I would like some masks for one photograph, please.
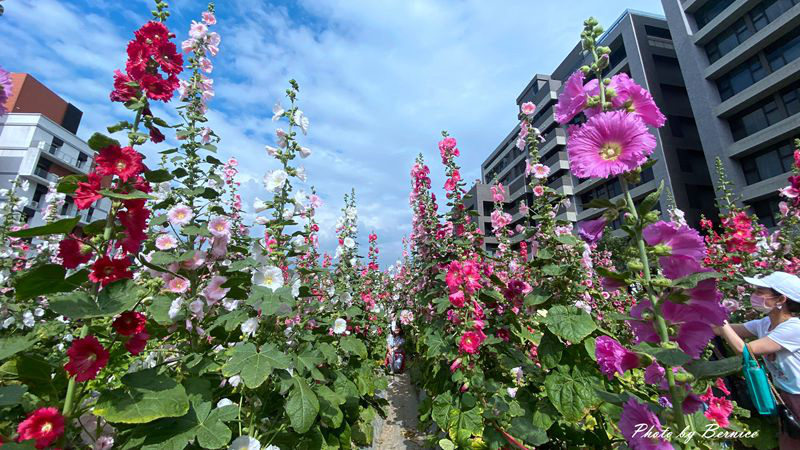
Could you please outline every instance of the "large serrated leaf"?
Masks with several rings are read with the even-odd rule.
[[[28,335],[22,336],[11,336],[6,338],[0,339],[0,360],[3,360],[19,352],[27,349],[34,345],[37,341],[37,336],[33,333],[29,333]]]
[[[359,338],[352,336],[347,336],[340,339],[340,344],[341,348],[351,355],[355,355],[363,359],[367,359],[367,348],[365,344]]]
[[[257,351],[256,346],[252,343],[246,343],[236,347],[233,354],[226,364],[222,367],[222,372],[224,376],[229,377],[237,374],[241,374],[241,379],[248,388],[253,389],[259,387],[267,379],[274,369],[287,369],[291,362],[290,358],[280,351],[273,344],[269,344],[263,348],[261,352]]]
[[[23,229],[7,233],[10,237],[25,238],[58,234],[66,234],[72,231],[80,219],[77,217],[59,220],[43,226]]]
[[[548,375],[545,380],[545,390],[550,401],[566,420],[573,422],[580,421],[599,401],[594,389],[587,377],[576,369],[570,374],[565,366],[560,366],[559,370]]]
[[[111,317],[133,308],[144,296],[142,289],[131,280],[120,280],[110,284],[101,290],[96,301],[93,295],[83,291],[79,291],[53,296],[49,304],[49,308],[56,313],[72,319],[83,319],[101,317]]]
[[[592,318],[586,312],[575,307],[569,306],[558,305],[549,309],[545,322],[549,330],[556,335],[574,344],[579,342],[589,335],[596,329],[596,325]]]
[[[305,380],[299,377],[293,377],[294,387],[291,391],[285,405],[285,410],[289,418],[291,427],[298,433],[302,434],[307,432],[314,423],[319,412],[320,406],[318,399]]]
[[[17,277],[14,283],[15,291],[15,296],[17,300],[25,300],[42,295],[64,292],[73,291],[79,287],[88,280],[88,271],[84,270],[79,271],[65,279],[66,271],[62,266],[55,264],[43,264],[26,271],[21,275]]]
[[[122,379],[123,387],[103,392],[100,396],[94,408],[94,414],[100,416],[113,423],[127,423],[132,424],[145,423],[166,417],[179,417],[185,415],[189,409],[189,400],[183,386],[167,376],[158,374],[156,368],[127,374]]]

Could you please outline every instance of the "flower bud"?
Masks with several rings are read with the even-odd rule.
[[[688,383],[694,381],[695,377],[690,373],[683,371],[679,371],[673,375],[676,382]]]
[[[607,68],[609,64],[609,59],[608,55],[603,55],[597,60],[596,64],[597,68],[601,70]]]
[[[668,279],[664,277],[657,277],[653,278],[652,283],[653,285],[661,288],[665,288],[671,285],[671,280]]]
[[[658,221],[659,219],[659,211],[655,210],[648,212],[645,216],[645,221],[649,223],[654,223]]]
[[[641,261],[638,259],[632,259],[627,262],[627,266],[629,270],[636,271],[640,271],[643,269],[643,265]]]
[[[663,244],[658,244],[652,247],[652,248],[654,252],[657,256],[669,256],[672,254],[672,250],[670,246]]]
[[[588,65],[584,65],[580,67],[580,69],[585,75],[589,73],[591,69],[590,68]]]
[[[605,46],[598,46],[596,50],[599,55],[607,55],[611,53],[611,49],[609,47]]]

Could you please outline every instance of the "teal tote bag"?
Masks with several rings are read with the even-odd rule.
[[[776,405],[775,400],[770,390],[769,382],[766,372],[750,354],[747,345],[743,349],[743,370],[749,394],[754,406],[760,415],[772,415],[776,413]]]

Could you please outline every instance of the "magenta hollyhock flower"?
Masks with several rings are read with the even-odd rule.
[[[673,446],[667,441],[662,438],[648,437],[645,433],[650,430],[652,434],[657,434],[662,431],[662,427],[658,418],[645,404],[640,403],[632,397],[624,404],[622,413],[618,425],[629,446],[633,450],[666,450],[673,449]],[[642,425],[647,426],[642,431]]]
[[[607,221],[605,217],[602,216],[596,219],[584,221],[580,223],[578,233],[579,237],[589,244],[594,244],[602,238]]]
[[[679,224],[672,222],[659,221],[648,226],[643,230],[642,236],[646,243],[651,246],[660,245],[670,248],[670,257],[679,256],[691,258],[696,261],[700,261],[704,259],[707,253],[705,244],[698,231],[686,225]],[[669,257],[663,257],[659,259],[663,266],[665,260]]]
[[[459,290],[449,295],[449,300],[452,305],[458,308],[462,308],[465,304],[465,296],[463,292]]]
[[[712,325],[722,324],[718,320],[718,316],[704,316],[708,310],[714,313],[714,309],[703,304],[699,306],[689,305],[679,305],[666,301],[661,304],[661,312],[668,325],[674,325],[677,329],[677,335],[670,336],[670,340],[677,342],[680,348],[688,355],[693,358],[698,358],[714,335]],[[660,338],[651,320],[642,320],[643,312],[653,309],[649,300],[642,300],[631,309],[630,314],[635,320],[627,321],[634,333],[637,342],[660,342]],[[720,309],[724,310],[720,305]]]
[[[133,355],[137,355],[143,351],[150,336],[146,331],[142,331],[132,336],[126,341],[124,345],[127,350]]]
[[[18,442],[22,442],[31,440],[35,440],[35,445],[37,449],[43,449],[50,446],[61,437],[65,428],[65,422],[64,418],[55,407],[44,407],[34,411],[24,420],[17,425]],[[0,446],[2,446],[2,441],[0,441]]]
[[[459,350],[465,353],[472,354],[477,353],[479,348],[485,337],[483,333],[476,331],[468,331],[462,335],[459,345]]]
[[[693,393],[689,393],[684,400],[682,404],[682,410],[684,414],[692,414],[699,410],[703,407],[703,402],[700,397]]]
[[[636,354],[626,349],[616,340],[608,336],[599,336],[596,340],[595,356],[601,372],[607,376],[609,380],[613,379],[615,373],[623,374],[628,370],[635,368],[639,366],[639,360]]]
[[[657,363],[653,362],[652,364],[648,366],[645,370],[645,383],[652,385],[659,385],[664,378],[665,374],[665,369]]]
[[[602,112],[592,117],[582,127],[574,128],[567,145],[571,171],[577,178],[606,178],[634,170],[643,164],[656,146],[656,140],[641,120],[633,115],[620,111]]]
[[[645,124],[658,128],[662,127],[666,123],[666,118],[656,104],[649,91],[639,85],[625,73],[620,73],[612,78],[612,86],[616,93],[612,100],[612,105],[617,108],[624,108],[629,112],[635,114],[642,119]]]
[[[584,83],[585,75],[579,70],[571,75],[567,81],[555,107],[555,120],[562,125],[567,123],[571,120],[584,109],[586,105],[587,97],[584,87]]]
[[[7,71],[0,67],[0,117],[8,112],[5,107],[5,103],[7,102],[11,95],[13,86],[10,72]]]

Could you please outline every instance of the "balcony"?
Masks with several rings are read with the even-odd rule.
[[[54,156],[59,160],[77,168],[81,169],[82,168],[87,167],[88,160],[79,160],[78,158],[71,156],[65,152],[59,147],[54,145],[50,145],[47,151],[47,153]]]
[[[49,182],[58,183],[60,177],[53,173],[47,171],[47,170],[37,166],[34,170],[34,175],[46,180]]]

